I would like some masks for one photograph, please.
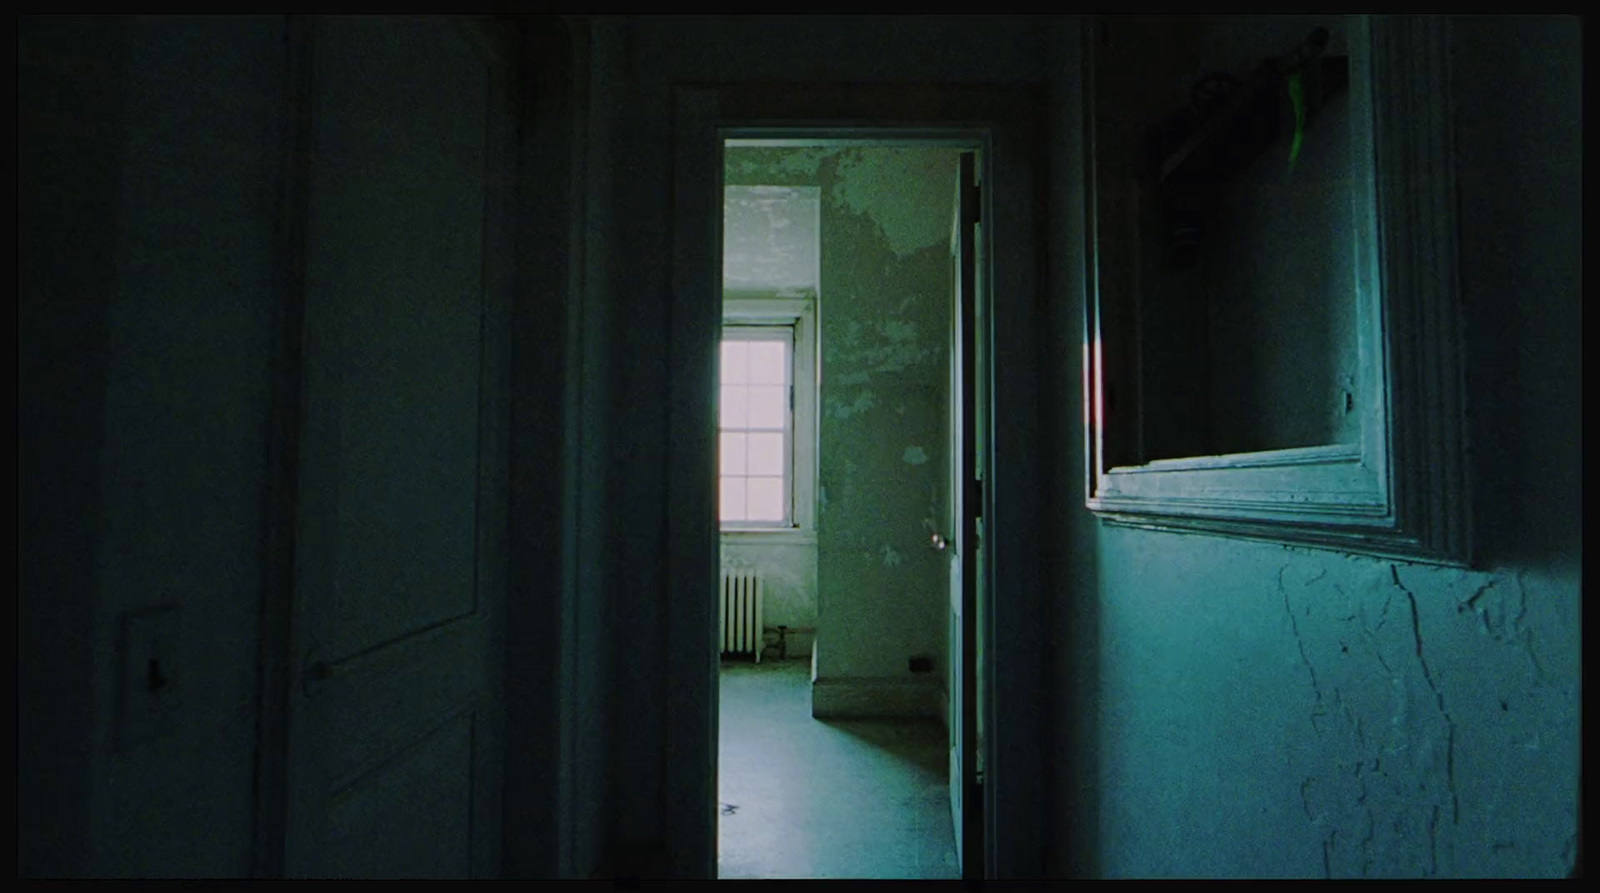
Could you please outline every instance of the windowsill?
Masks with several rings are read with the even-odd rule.
[[[810,530],[791,528],[723,528],[720,532],[721,541],[725,543],[744,544],[758,544],[815,545],[817,541],[816,533]]]

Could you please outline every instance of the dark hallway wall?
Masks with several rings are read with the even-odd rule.
[[[25,19],[19,23],[19,875],[239,876],[251,873],[259,615],[261,603],[266,432],[281,285],[277,248],[286,60],[282,18],[165,21]],[[160,605],[176,605],[180,634],[170,657],[177,703],[169,726],[150,740],[135,740],[122,712],[120,642],[124,617]]]
[[[106,317],[116,273],[110,267],[115,237],[111,228],[117,191],[116,144],[121,99],[114,90],[121,63],[121,44],[113,29],[75,29],[24,20],[19,33],[18,279],[19,373],[18,536],[18,781],[19,875],[60,875],[81,871],[88,854],[90,740],[93,728],[92,645],[96,583],[94,519],[100,514],[99,455],[104,410]]]
[[[283,871],[285,791],[299,781],[284,774],[286,680],[309,651],[289,633],[299,390],[305,201],[303,124],[318,113],[307,89],[314,76],[341,77],[336,44],[320,73],[309,62],[307,20],[262,17],[28,17],[19,22],[19,876],[232,877]],[[573,539],[560,535],[567,449],[562,430],[565,328],[547,307],[537,320],[520,319],[519,358],[531,384],[519,392],[520,484],[519,585],[552,611],[518,614],[518,699],[522,761],[506,788],[521,792],[514,815],[552,852],[572,837],[552,814],[577,799],[598,810],[601,798],[572,794],[560,770],[583,762],[558,753],[550,713],[556,709],[561,599],[554,598]],[[528,117],[550,127],[532,161],[544,172],[520,198],[543,215],[527,221],[527,287],[562,294],[570,213],[560,205],[570,144],[554,138],[572,103],[570,62],[558,56]],[[361,249],[411,250],[377,228],[335,222],[321,230],[324,267],[378,282]],[[364,139],[417,142],[415,128],[396,127],[343,65],[361,133],[333,144],[318,160],[332,165]],[[161,695],[147,696],[143,657],[123,646],[125,622],[160,607],[173,635],[161,648]],[[488,793],[475,864],[498,865],[498,793],[491,760],[472,767]],[[392,19],[458,52],[488,34],[467,21]],[[398,180],[386,222],[403,227],[426,191]],[[523,874],[557,874],[553,855],[529,844],[510,869]],[[476,741],[491,741],[501,713],[491,699]],[[368,183],[394,175],[369,153],[360,162]],[[436,502],[404,522],[425,526],[444,514]],[[576,728],[601,711],[565,704]],[[530,44],[541,49],[550,21],[534,19]],[[443,264],[439,250],[410,253],[419,266]],[[148,704],[157,704],[155,724],[129,723]],[[365,195],[345,190],[348,202],[375,213]],[[490,547],[498,540],[494,517],[485,515]],[[334,173],[328,194],[350,184]],[[329,535],[311,546],[349,545]],[[479,572],[485,590],[500,578]]]

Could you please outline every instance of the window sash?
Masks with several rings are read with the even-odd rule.
[[[724,326],[719,379],[719,437],[718,441],[719,521],[723,529],[789,529],[795,527],[794,444],[794,402],[795,328],[794,324]],[[778,517],[751,518],[753,498],[778,505]],[[767,443],[755,468],[749,450],[757,438]],[[779,345],[782,354],[774,357],[770,350],[755,350],[756,345]],[[771,497],[774,484],[778,492],[775,500]],[[738,455],[731,448],[733,443],[739,444]],[[752,349],[738,350],[746,342]]]

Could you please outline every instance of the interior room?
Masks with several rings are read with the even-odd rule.
[[[947,779],[949,555],[934,548],[934,538],[947,530],[951,232],[960,148],[919,145],[733,143],[725,149],[723,234],[724,312],[719,449],[723,663],[720,675],[719,877],[957,877]],[[770,503],[760,503],[749,473],[779,474]],[[757,345],[772,345],[771,357],[791,371],[758,372]],[[743,622],[760,636],[730,635]],[[747,383],[749,375],[793,390]],[[745,429],[765,415],[766,432]]]
[[[723,877],[1166,878],[1553,878],[1582,876],[1582,18],[1556,15],[549,15],[508,10],[489,15],[19,16],[18,21],[18,511],[17,804],[18,878],[411,878],[699,880]]]

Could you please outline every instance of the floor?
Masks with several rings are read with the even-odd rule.
[[[719,818],[718,871],[721,878],[958,878],[947,784],[948,747],[945,729],[937,720],[817,720],[810,717],[810,660],[768,660],[759,665],[725,661],[720,683]]]

